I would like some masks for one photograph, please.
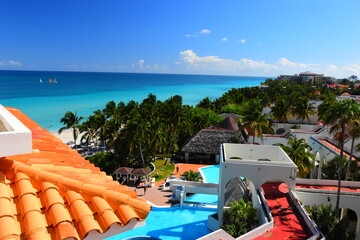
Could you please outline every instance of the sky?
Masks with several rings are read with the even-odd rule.
[[[299,1],[281,0],[127,0],[0,0],[0,70],[32,70],[164,73],[201,74],[254,76],[264,76],[273,77],[283,74],[295,74],[306,71],[311,71],[343,79],[352,75],[360,76],[360,0],[303,0]]]

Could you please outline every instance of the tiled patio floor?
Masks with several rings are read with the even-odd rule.
[[[159,206],[169,206],[172,204],[168,201],[172,193],[169,191],[162,191],[158,190],[158,186],[159,186],[165,181],[163,180],[156,183],[156,187],[149,188],[146,190],[146,194],[144,196],[144,190],[142,189],[136,189],[135,187],[128,187],[134,192],[135,188],[138,195],[138,197],[143,198],[149,201],[153,204]],[[180,175],[187,171],[192,170],[198,172],[199,172],[199,168],[205,167],[210,165],[191,164],[181,163],[177,164],[175,164],[175,166],[174,175],[178,178],[180,178]],[[179,168],[179,172],[175,172],[177,167]]]

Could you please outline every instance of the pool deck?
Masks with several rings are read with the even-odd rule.
[[[147,189],[145,196],[144,194],[144,190],[142,189],[137,189],[134,187],[129,187],[129,189],[137,192],[139,198],[141,198],[145,199],[153,204],[153,205],[158,206],[171,206],[171,202],[169,202],[169,199],[171,195],[171,191],[162,191],[158,190],[158,186],[160,186],[165,181],[158,181],[160,182],[156,182],[156,187],[148,188]],[[178,163],[180,164],[175,164],[175,169],[173,174],[178,178],[180,178],[180,175],[187,171],[191,170],[193,171],[200,172],[199,168],[210,166],[211,165],[190,164],[182,163]],[[176,171],[177,166],[179,168],[179,172]]]

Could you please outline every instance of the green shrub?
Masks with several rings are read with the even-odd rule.
[[[339,219],[338,214],[339,210],[333,209],[330,204],[328,205],[311,206],[307,209],[310,215],[318,226],[321,231],[327,239],[335,239],[350,240],[355,239],[355,233],[349,229],[349,221],[346,219]]]
[[[117,169],[118,165],[118,161],[116,161],[114,154],[111,152],[99,152],[85,159],[89,160],[92,163],[97,167],[98,167],[103,171],[107,173],[107,175],[110,175]]]
[[[243,198],[238,201],[234,201],[229,204],[231,208],[224,210],[224,220],[222,228],[232,236],[236,238],[246,233],[255,228],[258,224],[256,209],[252,206],[252,202],[245,202]]]

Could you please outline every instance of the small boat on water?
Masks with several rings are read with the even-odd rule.
[[[42,79],[40,77],[39,82],[42,83],[43,83]]]
[[[48,79],[49,83],[52,84],[52,83],[57,84],[57,79]]]

